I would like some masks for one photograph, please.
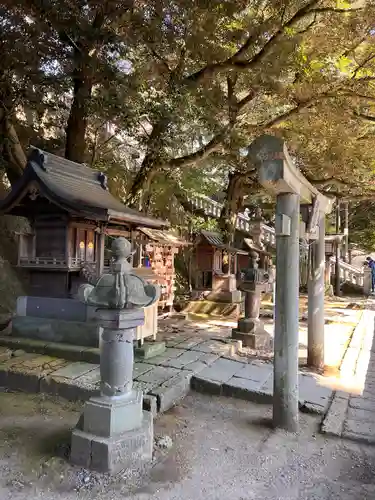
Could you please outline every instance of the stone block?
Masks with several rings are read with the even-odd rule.
[[[153,369],[153,365],[147,364],[140,362],[136,362],[133,366],[133,378],[135,379],[145,373]]]
[[[99,342],[98,331],[96,325],[89,323],[73,321],[67,321],[50,318],[50,319],[39,317],[17,316],[12,320],[12,335],[14,336],[49,342],[65,343],[75,345],[79,345],[89,347],[99,347]]]
[[[97,366],[89,363],[81,362],[77,362],[75,363],[71,363],[64,367],[55,371],[53,375],[56,377],[61,377],[73,380],[91,371]]]
[[[215,380],[203,379],[198,376],[193,376],[191,380],[191,388],[196,391],[202,393],[220,396],[222,393],[222,383]]]
[[[175,405],[186,396],[190,389],[190,383],[192,374],[186,372],[182,372],[152,390],[150,393],[157,397],[158,411],[160,412],[164,412],[171,408],[171,407]]]
[[[329,387],[324,386],[325,381],[323,377],[308,374],[300,373],[299,376],[299,400],[303,406],[306,402],[306,404],[322,406],[325,409],[328,405],[331,397],[333,393],[333,389]]]
[[[134,429],[142,419],[142,392],[134,390],[130,393],[114,398],[104,396],[91,398],[86,403],[84,409],[84,432],[102,437],[112,437]]]
[[[6,381],[4,385],[8,388],[14,390],[31,393],[36,393],[40,392],[40,374],[36,372],[16,372],[12,370],[9,370],[6,377]]]
[[[187,339],[186,339],[176,344],[174,344],[175,347],[179,349],[190,349],[198,345],[203,342],[204,342],[205,339],[203,339],[200,337],[192,337]]]
[[[174,348],[167,348],[164,353],[158,356],[152,357],[153,358],[144,359],[144,362],[149,364],[156,365],[164,365],[164,363],[168,362],[170,359],[179,357],[183,352],[183,350]]]
[[[364,435],[369,436],[375,436],[375,422],[369,422],[361,420],[353,420],[347,419],[344,424],[344,432],[348,432],[356,434]]]
[[[82,361],[89,363],[96,364],[100,364],[100,349],[98,348],[89,348],[82,351]]]
[[[375,413],[372,411],[361,409],[348,408],[347,418],[350,420],[356,420],[360,421],[373,422],[375,423]]]
[[[143,417],[139,427],[114,437],[108,438],[103,438],[74,429],[72,434],[71,453],[70,459],[73,464],[92,469],[101,472],[115,473],[125,468],[136,467],[152,459],[153,447],[153,424],[152,415],[148,412],[143,412]]]
[[[137,347],[134,352],[136,356],[142,359],[148,359],[153,358],[153,357],[162,355],[166,350],[166,346],[165,342],[145,342],[141,347]]]
[[[204,354],[200,352],[196,351],[182,351],[182,354],[176,358],[172,358],[167,361],[163,364],[163,366],[174,367],[172,368],[182,369],[183,367],[200,359]]]
[[[150,384],[154,387],[160,385],[180,372],[176,369],[172,368],[168,368],[157,366],[156,365],[153,369],[137,377],[137,381],[144,382]]]
[[[236,344],[231,343],[227,344],[226,342],[215,340],[207,340],[193,347],[192,350],[193,350],[205,353],[210,353],[217,354],[221,356],[226,355],[231,355],[235,354],[236,348]]]
[[[259,403],[263,403],[267,404],[272,402],[272,394],[268,394],[265,392],[261,391],[261,385],[259,381],[257,381],[235,377],[233,377],[227,382],[223,384],[222,391],[223,395],[228,397],[232,397],[245,400]]]
[[[254,333],[244,333],[237,329],[232,329],[232,335],[233,339],[240,340],[244,347],[249,347],[253,349],[273,349],[273,339],[269,333],[265,330],[261,329],[261,330]]]
[[[341,436],[348,406],[348,399],[339,397],[334,397],[332,401],[331,405],[322,423],[321,432],[330,435]]]
[[[183,371],[185,371],[189,372],[193,374],[198,374],[208,366],[204,363],[200,361],[195,361],[197,362],[190,363],[182,368]]]
[[[349,407],[352,408],[357,409],[361,409],[375,412],[375,401],[370,399],[367,399],[359,397],[351,397],[349,401]]]
[[[43,352],[51,356],[60,357],[74,362],[83,361],[83,351],[87,348],[80,346],[72,345],[55,342],[44,343],[44,348]]]
[[[199,378],[211,380],[218,381],[222,383],[226,382],[243,369],[243,364],[236,361],[233,361],[226,359],[219,358],[218,360],[213,363],[210,367],[208,367],[199,374]]]
[[[154,419],[157,415],[158,410],[157,405],[157,397],[150,394],[145,394],[147,395],[143,395],[143,410],[146,411],[150,412]]]
[[[266,363],[259,363],[253,362],[255,363],[244,364],[242,369],[238,371],[238,373],[234,376],[246,379],[261,383],[262,385],[273,373],[273,365]]]
[[[342,434],[342,437],[353,441],[360,442],[372,445],[375,444],[375,435],[371,435],[359,434],[351,432],[344,430]]]

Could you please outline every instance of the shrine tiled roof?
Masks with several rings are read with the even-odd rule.
[[[212,246],[216,248],[222,249],[232,253],[234,253],[246,255],[249,253],[248,252],[240,249],[235,248],[225,244],[222,237],[219,233],[202,230],[200,234],[207,243]]]
[[[173,232],[169,231],[139,227],[138,229],[142,232],[152,240],[159,243],[163,245],[174,246],[183,246],[191,244],[176,236]]]
[[[0,201],[0,213],[10,213],[13,207],[21,203],[23,198],[33,192],[46,198],[52,203],[72,214],[94,220],[103,221],[126,222],[131,224],[160,229],[169,226],[168,222],[154,218],[127,207],[110,193],[107,187],[105,174],[95,171],[89,167],[37,149],[33,149],[29,157],[23,175],[4,199]]]

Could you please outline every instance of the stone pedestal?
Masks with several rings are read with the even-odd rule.
[[[142,309],[97,309],[97,323],[103,328],[102,334],[100,371],[101,375],[101,396],[91,398],[85,405],[82,417],[72,434],[71,457],[72,463],[95,470],[114,473],[122,469],[151,459],[153,448],[153,423],[151,413],[142,411],[143,393],[132,388],[133,363],[133,341],[136,332],[136,328],[144,323],[144,313]]]
[[[251,266],[246,272],[244,280],[241,284],[240,288],[245,294],[245,317],[239,320],[237,328],[232,330],[232,338],[242,341],[242,345],[246,347],[250,347],[254,349],[268,349],[273,347],[272,339],[270,335],[264,328],[262,323],[259,318],[261,299],[261,293],[266,290],[268,278],[266,278],[264,271],[258,268],[258,253],[252,250],[250,253],[251,262]]]
[[[232,330],[232,338],[242,341],[242,345],[246,347],[250,347],[254,349],[267,349],[272,348],[272,339],[269,333],[264,329],[263,324],[259,318],[261,298],[262,285],[254,285],[254,289],[250,291],[248,289],[245,293],[245,317],[239,320],[237,328]]]

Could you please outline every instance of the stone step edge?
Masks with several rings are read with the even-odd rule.
[[[26,337],[4,336],[0,336],[0,346],[15,350],[22,350],[29,353],[44,354],[54,357],[66,359],[67,361],[78,362],[80,361],[95,364],[100,364],[100,352],[99,348],[81,346],[55,342],[48,342],[40,340],[30,339]]]
[[[0,386],[5,387],[10,391],[14,391],[32,394],[47,394],[51,396],[60,397],[72,402],[85,402],[91,397],[100,395],[99,390],[86,387],[71,383],[62,377],[58,380],[51,375],[45,376],[11,369],[7,370],[3,370],[0,365]],[[155,418],[158,412],[158,398],[151,394],[143,394],[143,410],[150,411]]]
[[[215,396],[222,396],[251,402],[261,404],[272,404],[273,400],[273,392],[269,391],[252,390],[236,386],[223,382],[201,378],[197,375],[194,375],[191,380],[191,389],[199,393],[208,394]],[[326,411],[325,407],[310,402],[305,400],[299,400],[299,410],[304,413],[308,413],[318,415],[324,415]]]

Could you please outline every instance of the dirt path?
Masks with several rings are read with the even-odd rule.
[[[375,448],[334,439],[328,439],[318,434],[319,418],[301,414],[301,430],[298,436],[272,431],[262,420],[270,416],[270,407],[227,399],[210,397],[192,393],[186,398],[183,404],[158,419],[155,426],[155,435],[172,437],[174,445],[171,451],[158,451],[152,470],[132,471],[114,478],[104,477],[71,467],[61,458],[52,457],[57,454],[62,456],[68,451],[66,445],[69,439],[69,429],[77,420],[79,407],[36,396],[0,393],[0,500],[74,500],[78,499],[117,500],[128,498],[135,500],[253,500],[316,500],[362,500],[375,498]]]

